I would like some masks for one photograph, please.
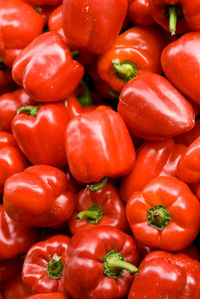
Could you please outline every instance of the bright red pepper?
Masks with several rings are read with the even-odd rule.
[[[30,106],[22,107],[18,110],[18,114],[14,118],[12,122],[12,131],[15,138],[19,147],[27,158],[32,164],[45,164],[60,168],[64,166],[67,163],[65,151],[65,133],[66,129],[69,119],[68,112],[63,102],[53,103],[45,104],[41,106]]]
[[[117,37],[115,41],[111,47],[103,54],[98,57],[97,66],[98,71],[99,75],[104,81],[108,82],[115,91],[120,92],[123,87],[129,80],[146,72],[150,72],[161,73],[162,71],[160,62],[160,58],[164,45],[164,40],[159,32],[152,28],[138,27],[136,26],[129,29]]]
[[[155,22],[151,14],[149,0],[130,0],[130,2],[128,10],[128,14],[132,22],[137,25],[148,26],[153,25]]]
[[[190,258],[185,255],[179,254],[172,254],[167,252],[161,251],[155,251],[148,254],[142,262],[139,267],[139,273],[135,277],[132,284],[128,297],[128,299],[139,299],[143,298],[148,299],[158,299],[169,298],[178,299],[182,298],[187,299],[198,299],[200,292],[200,286],[199,282],[200,276],[200,263],[197,261]]]
[[[144,190],[135,193],[130,197],[126,207],[128,221],[133,233],[133,234],[137,241],[152,248],[156,248],[171,251],[177,251],[182,249],[189,245],[196,237],[199,231],[200,219],[200,204],[198,200],[191,191],[187,185],[180,180],[172,177],[156,177],[147,184],[143,189]]]
[[[112,44],[115,39],[119,33],[121,29],[127,13],[128,5],[127,0],[112,0],[108,1],[96,0],[97,1],[91,0],[63,0],[63,27],[64,33],[70,45],[75,47],[79,49],[86,50],[93,53],[98,54],[105,52]]]
[[[109,299],[121,299],[126,297],[132,278],[131,274],[137,273],[137,269],[134,265],[138,263],[139,256],[134,239],[116,228],[109,226],[100,226],[91,229],[88,231],[82,231],[73,236],[70,242],[68,249],[69,258],[64,271],[65,280],[64,284],[65,288],[73,298],[92,299],[102,298]]]
[[[134,167],[132,171],[127,176],[122,179],[120,189],[120,193],[122,197],[127,202],[129,198],[134,192],[139,191],[152,179],[158,176],[169,176],[178,177],[177,172],[177,165],[186,148],[184,145],[179,144],[175,144],[174,139],[169,139],[162,141],[148,141],[143,143],[138,149],[136,153],[136,162]]]
[[[65,295],[61,293],[49,293],[47,294],[39,294],[31,296],[25,299],[66,299],[70,298]]]
[[[46,102],[57,101],[62,100],[70,95],[78,85],[83,77],[84,69],[81,64],[73,60],[72,56],[68,47],[58,33],[54,32],[46,32],[38,37],[25,48],[21,52],[15,60],[12,69],[13,78],[19,85],[24,87],[25,91],[37,101]]]
[[[55,226],[65,222],[72,214],[74,210],[76,202],[76,198],[72,192],[68,191],[68,179],[64,172],[56,168],[45,165],[37,165],[26,168],[24,172],[20,172],[9,177],[6,182],[4,190],[4,196],[3,198],[5,210],[12,219],[21,223],[27,226],[38,226],[40,227]]]
[[[4,294],[4,299],[11,299],[15,298],[26,299],[30,297],[27,297],[32,295],[32,293],[26,285],[22,282],[21,273],[20,271],[19,273],[12,278],[8,281],[5,287]]]
[[[159,140],[169,138],[191,130],[195,124],[193,108],[183,95],[177,91],[173,85],[165,78],[155,73],[147,72],[129,81],[124,87],[120,95],[118,106],[118,111],[125,121],[131,133],[141,138],[149,140]]]
[[[135,150],[131,138],[124,122],[118,113],[104,106],[102,106],[94,111],[82,114],[71,119],[67,127],[66,134],[66,152],[70,170],[75,179],[79,182],[85,183],[96,182],[100,181],[105,176],[115,177],[124,175],[132,169],[135,158]]]

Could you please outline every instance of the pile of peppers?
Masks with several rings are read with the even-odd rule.
[[[0,0],[0,299],[200,299],[200,1],[174,0]]]

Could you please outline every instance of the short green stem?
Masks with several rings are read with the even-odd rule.
[[[34,9],[37,13],[41,14],[42,12],[42,8],[39,6],[35,6]]]
[[[47,267],[47,272],[48,276],[52,279],[60,279],[61,275],[62,277],[63,269],[63,265],[61,261],[61,257],[57,256],[57,254],[54,254],[53,258],[48,262]]]
[[[157,229],[158,230],[162,231],[169,223],[171,221],[171,217],[169,212],[165,206],[163,205],[157,205],[147,210],[147,221],[148,225],[153,227]]]
[[[88,207],[88,210],[81,211],[80,214],[79,212],[76,218],[77,220],[81,220],[85,217],[86,217],[86,221],[89,223],[98,223],[101,219],[103,214],[101,206],[97,205],[93,205],[93,206]]]
[[[104,177],[99,183],[95,184],[90,184],[85,187],[87,188],[91,191],[96,192],[102,189],[103,189],[103,188],[106,184],[108,180],[108,177]]]
[[[113,59],[112,64],[114,69],[117,76],[125,82],[127,82],[137,76],[136,66],[131,62],[127,61],[122,62],[121,63],[119,59]]]
[[[20,108],[19,108],[17,112],[17,114],[19,114],[27,112],[29,113],[26,115],[31,116],[36,116],[38,111],[39,111],[40,107],[36,106],[24,106]]]
[[[176,29],[177,17],[176,8],[175,6],[171,6],[170,8],[169,6],[169,33],[170,31],[171,35],[175,35],[176,33]]]
[[[93,101],[92,100],[91,94],[89,89],[85,82],[83,80],[80,82],[80,86],[81,86],[83,90],[83,94],[77,97],[78,100],[81,105],[81,106],[86,107],[94,105]]]

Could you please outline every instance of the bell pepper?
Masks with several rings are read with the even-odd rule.
[[[132,22],[137,25],[145,26],[149,26],[154,24],[155,22],[151,14],[149,0],[131,0],[129,6],[128,10],[128,14]]]
[[[81,191],[77,195],[77,202],[76,209],[72,216],[69,220],[69,224],[70,232],[74,234],[82,230],[90,229],[90,228],[101,225],[110,225],[120,229],[125,232],[129,232],[128,222],[126,217],[125,206],[120,197],[117,189],[112,183],[107,183],[105,187],[95,193],[87,188]]]
[[[22,224],[27,226],[52,227],[65,222],[72,214],[74,210],[76,202],[76,198],[72,192],[68,191],[68,179],[64,172],[54,167],[45,165],[28,166],[24,171],[11,176],[6,181],[3,199],[5,210],[12,219]]]
[[[189,245],[196,237],[199,231],[200,219],[200,204],[198,200],[194,195],[186,184],[177,178],[169,177],[157,177],[152,180],[140,191],[135,193],[130,197],[126,207],[127,217],[133,234],[137,241],[152,248],[170,251],[177,251],[182,249]]]
[[[23,266],[22,273],[22,280],[25,285],[29,287],[33,294],[42,293],[46,293],[59,292],[63,293],[63,289],[64,277],[63,272],[68,259],[68,254],[67,252],[70,238],[64,235],[56,235],[46,240],[35,244],[29,249],[26,255]]]
[[[154,29],[150,28],[140,27],[135,26],[130,28],[118,36],[112,46],[103,54],[98,57],[97,63],[97,67],[99,75],[104,81],[108,82],[114,91],[120,92],[126,82],[146,72],[153,72],[161,74],[162,70],[161,68],[160,59],[161,53],[164,47],[164,41],[160,33]]]
[[[5,131],[10,132],[11,130],[11,124],[12,120],[16,114],[18,109],[23,106],[32,105],[36,104],[35,103],[31,97],[22,89],[18,89],[14,91],[9,93],[5,93],[0,96],[0,131]]]
[[[70,45],[80,50],[86,50],[92,53],[98,54],[103,53],[108,50],[119,33],[121,29],[127,13],[128,5],[127,0],[114,0],[106,1],[98,0],[94,1],[82,0],[63,0],[63,27],[64,33]]]
[[[197,119],[195,123],[195,125],[190,131],[180,135],[176,136],[175,141],[178,143],[185,144],[183,145],[188,146],[199,137],[200,137],[200,119]]]
[[[147,255],[140,265],[139,268],[139,272],[134,279],[127,299],[139,299],[143,298],[148,299],[154,299],[171,298],[175,299],[182,298],[186,299],[197,298],[199,297],[200,289],[199,278],[200,280],[200,263],[197,261],[190,258],[185,255],[179,254],[174,254],[163,251],[154,251]]]
[[[83,66],[77,62],[73,60],[72,56],[68,47],[65,43],[60,35],[56,32],[47,32],[42,34],[35,39],[24,49],[20,53],[15,60],[12,69],[12,75],[15,82],[21,86],[23,86],[25,90],[30,96],[37,101],[46,102],[59,101],[69,96],[79,84],[83,76],[84,70]]]
[[[14,298],[27,299],[29,295],[30,297],[32,294],[32,293],[26,285],[22,282],[21,273],[22,272],[19,272],[6,283],[4,293],[4,299],[12,299]]]
[[[135,165],[133,169],[126,177],[122,178],[120,188],[120,194],[123,200],[127,201],[132,194],[137,191],[141,191],[144,186],[152,179],[158,176],[169,176],[178,177],[177,172],[177,165],[181,157],[186,150],[186,146],[179,144],[175,144],[174,139],[169,139],[162,141],[147,141],[142,144],[136,152],[136,160]]]
[[[105,106],[98,106],[98,108],[94,111],[79,115],[71,119],[67,127],[65,141],[67,158],[70,170],[75,179],[79,182],[86,183],[97,182],[107,176],[114,177],[125,175],[132,169],[135,158],[135,153],[134,146],[126,126],[123,120],[118,113]]]
[[[138,137],[149,140],[159,140],[169,138],[191,130],[195,124],[193,108],[183,95],[165,78],[155,73],[147,72],[129,81],[124,87],[120,95],[118,106],[118,111],[125,121],[130,132]]]
[[[78,298],[87,299],[91,298],[95,299],[99,298],[112,299],[119,299],[126,298],[132,279],[132,275],[136,273],[137,269],[134,265],[138,264],[139,254],[134,239],[118,229],[110,226],[99,226],[86,231],[82,231],[74,235],[71,240],[68,249],[68,261],[65,267],[64,274],[64,286],[73,298]]]
[[[0,134],[0,193],[3,193],[4,185],[5,182],[7,178],[13,174],[24,170],[28,165],[28,163],[23,155],[17,146],[16,142],[12,134],[5,132],[1,131]]]
[[[175,41],[166,46],[163,51],[161,57],[161,62],[164,73],[172,84],[186,96],[198,104],[200,104],[200,87],[199,83],[200,69],[200,64],[199,57],[198,53],[200,45],[200,32],[191,32],[185,34]]]
[[[44,294],[45,293],[41,294],[33,295],[27,298],[28,299],[67,299],[70,298],[65,295],[61,293],[52,293]]]
[[[0,42],[2,45],[0,48],[0,55],[6,65],[12,66],[14,60],[19,52],[24,48],[33,40],[42,33],[44,22],[43,17],[35,11],[33,7],[27,3],[21,0],[1,0],[0,26],[1,35],[0,36]]]
[[[67,125],[69,121],[68,112],[63,102],[53,103],[44,104],[40,106],[29,106],[21,107],[18,111],[12,122],[12,131],[17,143],[21,150],[29,161],[33,164],[45,164],[60,168],[64,166],[67,162],[65,152],[65,133]]]

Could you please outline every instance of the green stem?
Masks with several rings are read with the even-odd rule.
[[[80,86],[81,86],[83,90],[83,94],[77,97],[78,100],[80,104],[84,107],[95,105],[94,104],[92,100],[91,94],[89,89],[85,82],[83,80],[80,82]]]
[[[40,107],[36,106],[24,106],[20,108],[19,108],[17,112],[17,114],[20,114],[26,112],[30,112],[26,115],[31,116],[36,116],[38,111],[39,111]]]
[[[73,59],[79,56],[80,52],[77,50],[73,50],[75,51],[71,51],[71,56],[72,54]]]
[[[175,35],[176,31],[177,15],[176,8],[175,6],[171,6],[170,8],[169,6],[169,30],[171,34],[171,35]]]
[[[63,265],[61,261],[61,257],[57,256],[57,254],[54,254],[53,258],[51,259],[47,265],[47,272],[48,276],[52,279],[60,279],[61,275],[62,277],[63,269]]]
[[[96,192],[102,189],[106,184],[108,180],[108,177],[104,177],[99,183],[95,184],[91,184],[86,186],[86,188],[87,188],[91,191]]]
[[[165,206],[163,205],[157,205],[147,210],[147,221],[148,225],[153,227],[161,231],[168,225],[171,220],[171,217],[169,212]]]
[[[93,205],[93,206],[88,207],[88,210],[81,211],[80,214],[79,212],[76,218],[77,220],[81,220],[85,217],[86,217],[86,221],[89,223],[98,223],[101,219],[103,214],[101,206],[97,205]]]
[[[115,70],[116,75],[126,83],[127,82],[137,76],[136,67],[132,62],[126,61],[121,63],[119,59],[113,59],[112,63],[113,67]]]
[[[37,13],[41,14],[42,12],[42,8],[39,6],[35,6],[34,9]]]

